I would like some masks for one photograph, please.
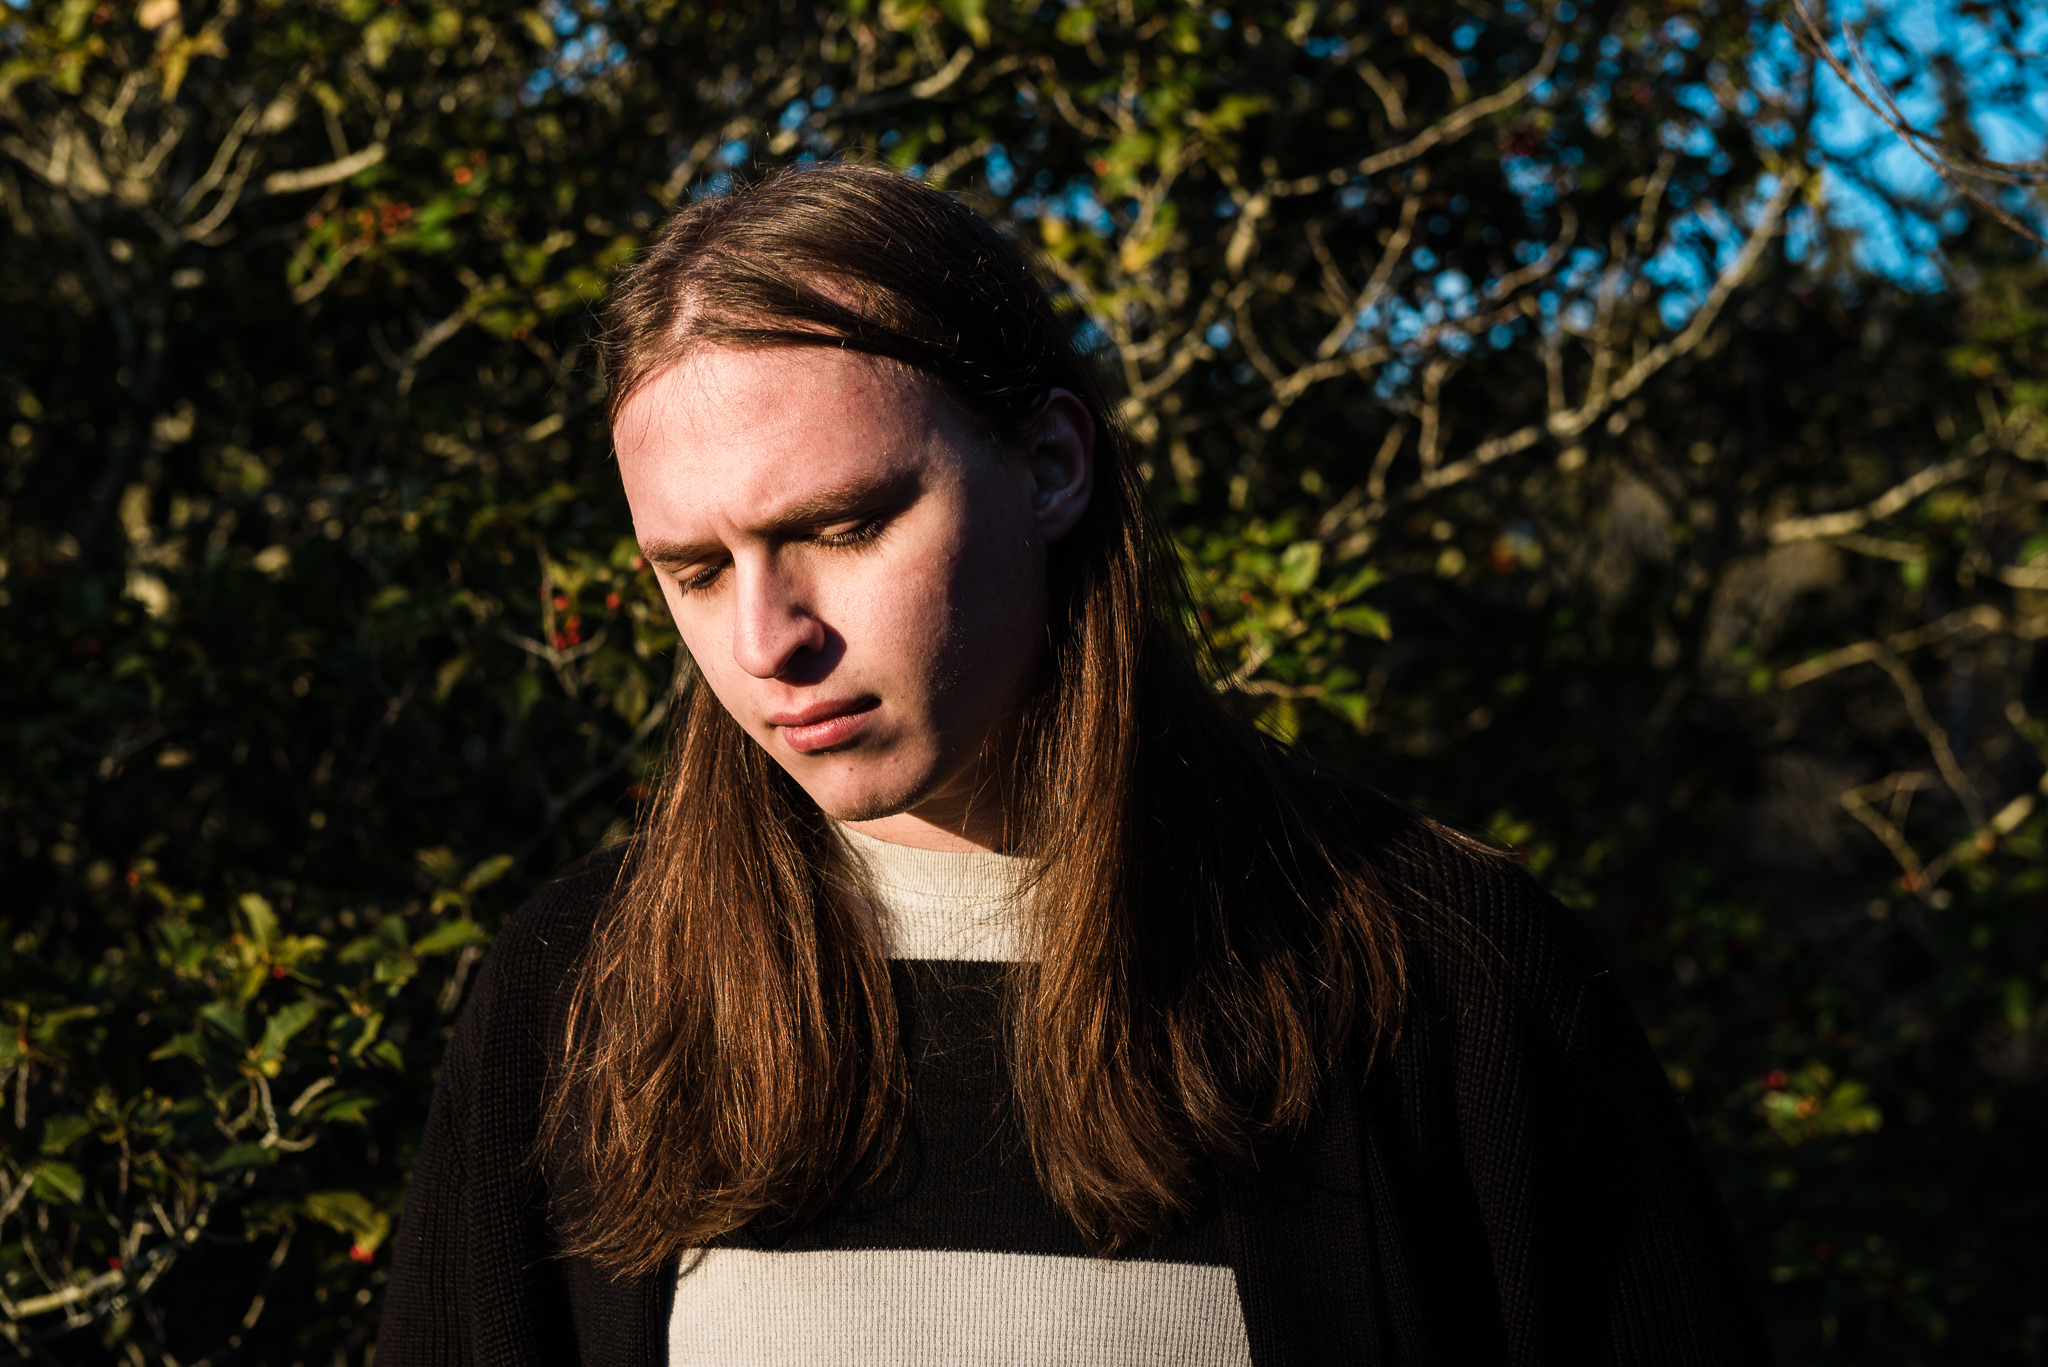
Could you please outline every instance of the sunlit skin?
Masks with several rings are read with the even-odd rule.
[[[1002,849],[1004,822],[989,766],[1044,662],[1048,547],[1076,525],[1092,492],[1094,427],[1083,404],[1066,390],[1055,390],[1034,428],[1009,447],[988,442],[930,381],[890,364],[830,347],[701,349],[636,391],[621,410],[613,435],[636,534],[692,657],[720,703],[827,813],[890,842],[939,849]]]

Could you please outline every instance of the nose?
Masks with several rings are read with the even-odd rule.
[[[805,595],[770,557],[748,563],[735,563],[733,570],[736,580],[733,650],[734,662],[754,678],[769,679],[780,677],[802,656],[822,650],[826,642],[826,629],[805,602]]]

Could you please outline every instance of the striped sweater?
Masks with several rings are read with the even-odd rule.
[[[1263,1153],[1257,1173],[1222,1185],[1210,1211],[1152,1251],[1093,1264],[1030,1185],[1000,1122],[985,1124],[991,1087],[985,1004],[995,959],[906,957],[897,964],[897,989],[915,1017],[908,1059],[928,1097],[904,1166],[855,1206],[787,1237],[729,1241],[692,1271],[622,1277],[558,1250],[550,1213],[561,1200],[532,1161],[540,1096],[556,1054],[561,1006],[592,924],[606,912],[619,876],[617,852],[594,856],[545,887],[504,926],[449,1043],[416,1165],[381,1307],[377,1367],[655,1367],[686,1360],[900,1363],[939,1350],[946,1360],[1155,1363],[1247,1360],[1256,1367],[1321,1367],[1325,1364],[1742,1367],[1770,1361],[1743,1267],[1680,1108],[1613,978],[1579,925],[1513,865],[1457,847],[1397,804],[1381,801],[1358,836],[1408,925],[1408,1000],[1399,1035],[1369,1071],[1353,1060],[1331,1074],[1317,1119],[1298,1140]]]
[[[884,922],[909,1067],[913,1110],[904,1152],[885,1178],[844,1207],[787,1235],[747,1233],[686,1256],[677,1276],[667,1325],[670,1367],[874,1363],[907,1367],[1040,1362],[1096,1367],[1168,1362],[1196,1367],[1250,1367],[1249,1350],[1221,1221],[1213,1208],[1150,1248],[1113,1260],[1090,1256],[1077,1231],[1041,1192],[1020,1135],[1008,1120],[998,1047],[999,973],[1022,954],[1015,906],[1023,862],[1003,855],[942,853],[890,844],[841,828],[864,865]]]

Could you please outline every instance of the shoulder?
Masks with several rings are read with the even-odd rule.
[[[464,1017],[481,1028],[516,1017],[539,1022],[563,1002],[594,929],[612,908],[624,874],[626,847],[622,845],[596,851],[549,878],[505,921],[485,960]]]
[[[1579,1042],[1589,995],[1601,984],[1611,989],[1611,972],[1590,934],[1576,916],[1542,888],[1512,856],[1374,790],[1353,788],[1347,796],[1367,868],[1395,915],[1400,932],[1410,993],[1410,1018],[1420,1013],[1444,1022],[1510,1015],[1554,1038],[1569,1052]]]
[[[580,954],[594,927],[611,908],[625,873],[626,844],[619,844],[595,851],[563,869],[540,885],[504,924],[493,950],[508,956],[573,959]]]

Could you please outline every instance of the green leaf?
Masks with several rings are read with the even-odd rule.
[[[483,860],[473,867],[461,883],[461,890],[466,893],[474,893],[498,880],[514,867],[516,861],[512,855],[500,854]]]
[[[209,1062],[201,1033],[197,1030],[177,1034],[149,1054],[149,1058],[155,1062],[176,1057],[185,1057],[203,1066]]]
[[[231,1146],[218,1155],[208,1166],[211,1171],[220,1172],[231,1169],[274,1165],[278,1156],[276,1150],[254,1143],[240,1143]]]
[[[86,1185],[84,1175],[75,1167],[66,1163],[53,1161],[44,1163],[37,1169],[33,1185],[33,1193],[38,1199],[52,1203],[75,1204],[82,1200]]]
[[[338,1017],[334,1029],[336,1043],[347,1051],[351,1058],[360,1060],[377,1037],[384,1020],[383,1013],[372,1011],[361,1017],[351,1014]]]
[[[36,1016],[31,1034],[37,1041],[47,1043],[55,1040],[64,1027],[76,1021],[100,1015],[102,1008],[96,1005],[80,1004],[47,1011]]]
[[[942,13],[967,32],[977,47],[988,45],[991,34],[990,26],[986,17],[985,0],[939,0]]]
[[[443,953],[488,941],[489,936],[473,919],[460,918],[442,924],[424,936],[411,947],[415,955],[425,956]]]
[[[1346,719],[1356,730],[1364,731],[1367,722],[1368,708],[1367,698],[1361,693],[1325,693],[1320,701]]]
[[[52,1118],[45,1123],[40,1149],[43,1154],[52,1156],[60,1154],[92,1128],[91,1122],[85,1117],[77,1115],[66,1115]]]
[[[1368,565],[1359,569],[1341,581],[1331,592],[1332,599],[1339,603],[1347,603],[1384,580],[1381,572],[1376,566]]]
[[[416,850],[415,860],[422,873],[437,887],[449,887],[457,885],[461,877],[461,867],[459,858],[452,849],[446,846]]]
[[[365,1123],[369,1112],[375,1105],[375,1099],[367,1094],[358,1092],[334,1092],[315,1100],[306,1109],[306,1118],[324,1123]]]
[[[199,1011],[200,1020],[237,1044],[246,1046],[248,1042],[246,1019],[243,1012],[226,1002],[215,1001],[208,1004]]]
[[[270,1017],[258,1047],[259,1056],[266,1059],[280,1057],[286,1044],[318,1015],[323,1006],[317,1000],[306,998],[289,1004]]]
[[[438,667],[435,677],[434,700],[438,703],[445,703],[450,695],[470,666],[473,657],[471,652],[465,651],[454,656]]]
[[[68,45],[77,42],[82,35],[87,19],[95,8],[94,0],[66,0],[59,12],[57,35],[61,42]]]
[[[380,1219],[386,1219],[365,1196],[353,1191],[325,1191],[309,1194],[305,1200],[305,1210],[310,1217],[345,1235],[359,1239],[374,1229]]]
[[[1213,132],[1228,133],[1240,130],[1248,120],[1270,107],[1272,101],[1266,96],[1229,95],[1224,98],[1213,111],[1200,119],[1201,124]]]
[[[248,934],[259,946],[267,949],[276,933],[278,922],[276,914],[268,900],[256,893],[244,893],[237,902]]]
[[[1313,583],[1320,569],[1322,546],[1319,541],[1305,540],[1288,545],[1281,558],[1278,582],[1284,591],[1291,594],[1303,593]]]
[[[1331,629],[1348,633],[1370,635],[1383,640],[1391,639],[1391,628],[1389,620],[1384,613],[1377,609],[1363,604],[1354,604],[1331,613],[1326,620]]]

